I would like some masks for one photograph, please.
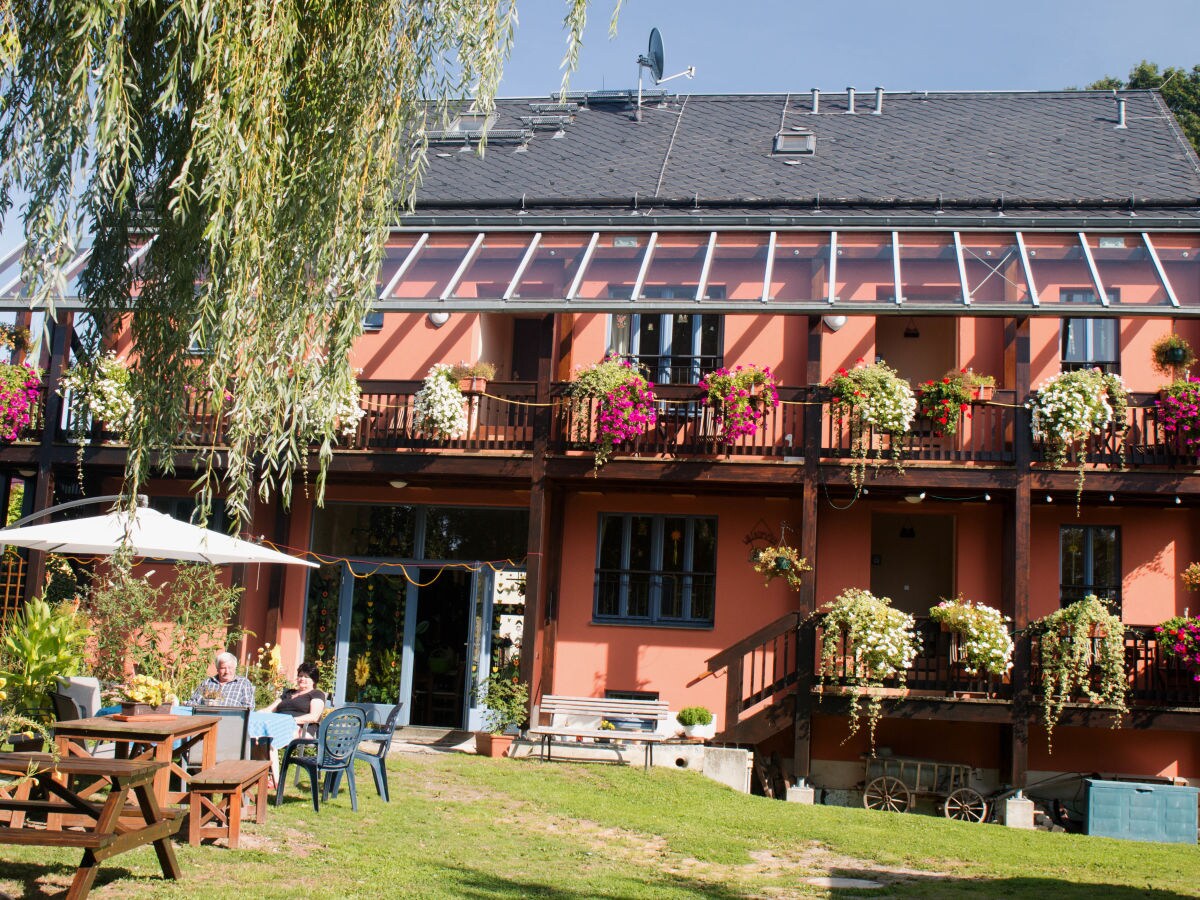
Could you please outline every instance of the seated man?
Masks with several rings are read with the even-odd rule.
[[[216,656],[216,674],[207,678],[198,686],[189,699],[190,704],[206,703],[211,705],[255,707],[255,688],[247,678],[236,674],[237,658],[229,652],[222,652]]]

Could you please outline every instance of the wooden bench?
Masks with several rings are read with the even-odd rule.
[[[188,837],[190,845],[198,845],[206,838],[226,837],[230,848],[236,849],[239,843],[242,805],[247,792],[256,788],[255,811],[257,825],[265,823],[270,765],[266,761],[246,760],[226,760],[199,772],[190,779],[188,785],[189,798]]]
[[[166,763],[115,759],[67,758],[56,760],[46,754],[24,753],[0,753],[0,772],[20,778],[33,771],[25,785],[35,783],[44,789],[52,800],[29,800],[29,791],[18,788],[0,796],[0,812],[9,813],[7,827],[0,827],[0,844],[83,849],[83,856],[66,896],[70,900],[83,900],[91,890],[101,861],[144,844],[153,843],[164,877],[178,879],[180,871],[170,838],[181,826],[182,818],[159,807],[152,787],[155,779]],[[86,780],[104,777],[112,786],[103,802],[93,802],[69,786],[71,776]],[[86,831],[57,830],[29,822],[26,813],[45,813],[47,820],[78,819]]]
[[[551,757],[552,746],[557,741],[565,742],[589,738],[594,741],[621,741],[645,744],[645,767],[647,771],[653,764],[653,746],[671,736],[657,730],[660,723],[668,720],[670,716],[667,701],[614,699],[557,695],[545,695],[538,707],[534,720],[549,717],[549,723],[531,725],[527,732],[529,736],[539,738],[541,743],[541,758],[548,761]],[[646,730],[641,726],[648,721],[654,723],[654,730]],[[602,722],[608,722],[613,728],[600,728]]]

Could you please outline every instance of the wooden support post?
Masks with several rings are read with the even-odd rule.
[[[1002,559],[1004,599],[1012,614],[1014,629],[1021,633],[1029,624],[1031,517],[1031,478],[1032,438],[1029,412],[1024,405],[1030,395],[1030,323],[1027,316],[1007,322],[1005,334],[1006,342],[1012,349],[1014,386],[1016,401],[1014,439],[1015,485],[1011,507],[1006,510]],[[1009,782],[1016,788],[1026,787],[1028,766],[1028,725],[1031,702],[1029,684],[1031,660],[1028,636],[1020,635],[1015,642],[1012,676],[1013,698]]]
[[[49,361],[45,383],[44,412],[37,461],[37,473],[33,491],[32,511],[43,510],[53,504],[54,486],[52,464],[55,439],[61,416],[62,404],[58,392],[58,385],[66,364],[68,344],[71,339],[73,314],[66,313],[61,321],[49,320],[50,340]],[[45,553],[38,551],[30,551],[27,569],[24,596],[27,601],[39,592],[45,579]]]
[[[793,774],[797,780],[807,780],[811,774],[811,740],[813,701],[812,688],[814,683],[815,637],[816,630],[812,622],[805,622],[800,625],[797,635],[797,659],[798,679],[795,696],[793,758]]]
[[[821,406],[812,402],[817,398],[813,386],[820,383],[823,322],[821,316],[809,315],[808,320],[808,336],[806,377],[810,388],[805,398],[811,402],[804,408],[804,420],[803,450],[805,473],[802,492],[802,520],[800,553],[814,567],[814,571],[803,578],[799,596],[799,611],[803,614],[811,614],[816,608],[816,566],[818,525],[818,486],[820,474]]]
[[[521,679],[529,685],[531,707],[536,704],[542,692],[542,675],[551,662],[545,658],[544,612],[547,606],[548,582],[547,549],[552,541],[550,529],[552,519],[546,471],[546,463],[554,409],[550,407],[555,337],[555,316],[549,315],[542,318],[538,342],[538,374],[535,400],[540,405],[533,408],[533,443],[529,508],[528,555],[526,566],[526,598],[523,628],[523,644],[520,656]]]

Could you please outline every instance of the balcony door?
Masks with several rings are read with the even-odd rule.
[[[871,567],[870,590],[877,596],[890,597],[894,607],[915,616],[928,617],[930,608],[942,599],[954,596],[955,521],[953,516],[933,514],[881,513],[872,514],[871,539]]]

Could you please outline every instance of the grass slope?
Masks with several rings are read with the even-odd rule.
[[[377,799],[366,770],[360,770],[360,812],[352,813],[345,792],[315,815],[303,789],[290,788],[284,807],[270,810],[266,827],[244,826],[242,849],[176,847],[185,876],[177,885],[162,880],[149,847],[117,857],[103,866],[93,898],[203,897],[236,900],[273,897],[337,898],[356,897],[708,898],[829,896],[805,879],[825,874],[885,881],[886,889],[859,893],[873,897],[950,897],[1161,898],[1196,895],[1200,879],[1200,850],[1194,847],[1142,844],[951,822],[930,817],[793,805],[737,794],[691,773],[659,769],[648,775],[635,768],[433,755],[392,757],[392,804]],[[77,852],[0,846],[0,891],[12,896],[47,897],[65,888],[79,859]]]

